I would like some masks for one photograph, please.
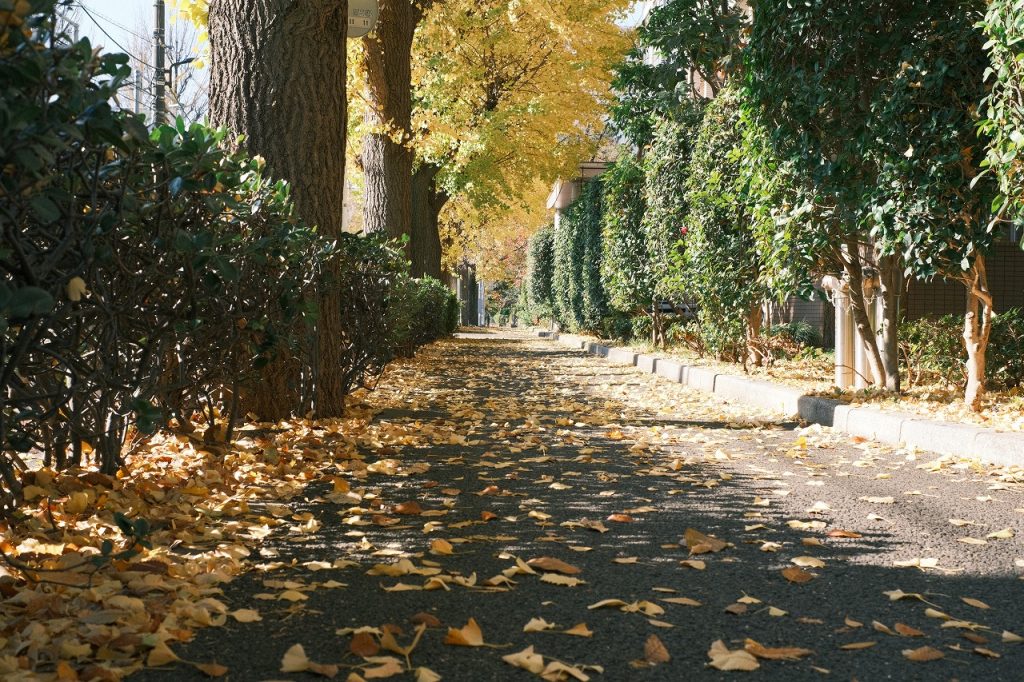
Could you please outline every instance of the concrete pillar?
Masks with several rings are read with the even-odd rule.
[[[833,300],[835,308],[835,383],[837,387],[844,390],[853,386],[854,382],[855,346],[855,339],[853,318],[848,295],[838,290],[834,295]]]

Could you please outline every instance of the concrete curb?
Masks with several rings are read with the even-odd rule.
[[[972,458],[999,465],[1024,465],[1024,434],[1005,432],[977,426],[926,419],[914,414],[848,405],[832,399],[806,395],[795,389],[760,380],[716,372],[712,369],[685,365],[678,361],[651,354],[641,354],[588,341],[577,335],[548,332],[538,332],[539,337],[554,340],[575,350],[581,350],[619,364],[636,366],[640,371],[716,395],[726,400],[777,411],[789,417],[797,417],[807,422],[828,426],[851,435],[892,445],[911,447],[944,455]]]

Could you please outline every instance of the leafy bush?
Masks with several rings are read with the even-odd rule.
[[[760,284],[760,260],[751,226],[751,212],[745,199],[750,180],[743,171],[744,133],[739,93],[731,89],[725,91],[707,107],[690,163],[686,199],[689,209],[682,261],[682,278],[686,290],[692,293],[700,305],[699,317],[705,345],[715,356],[741,359],[748,335],[758,335],[760,304],[766,294]]]
[[[948,386],[962,386],[966,381],[963,360],[964,354],[962,335],[963,320],[951,314],[940,318],[923,318],[902,324],[899,348],[902,362],[908,373],[908,383],[912,386],[927,382],[940,382]]]
[[[411,356],[417,348],[454,332],[458,324],[458,300],[454,293],[440,281],[430,277],[415,279],[403,276],[398,278],[387,304],[387,317],[389,328],[389,343],[391,354],[404,357]]]
[[[686,233],[685,220],[689,210],[686,191],[691,155],[703,114],[704,104],[692,103],[679,110],[674,117],[657,120],[653,126],[654,136],[644,161],[645,183],[644,190],[646,209],[642,224],[655,298],[682,303],[687,297],[680,271],[680,258],[682,241]]]
[[[602,319],[598,331],[601,338],[623,342],[630,339],[633,331],[633,317],[616,311],[612,311]]]
[[[525,286],[529,311],[533,317],[551,317],[553,313],[552,279],[554,272],[554,225],[546,225],[536,232],[529,240],[527,262],[527,274]]]
[[[777,337],[781,337],[789,339],[794,343],[802,347],[821,347],[823,344],[823,339],[820,330],[806,322],[800,321],[773,325],[764,333],[768,336]]]
[[[994,387],[1009,388],[1024,386],[1024,310],[1015,308],[993,316],[990,344],[988,348],[988,363],[989,379]]]
[[[603,184],[601,178],[593,178],[585,185],[579,198],[564,212],[555,231],[553,242],[554,266],[552,281],[552,296],[555,318],[571,331],[598,331],[607,310],[606,297],[600,280],[602,205]]]
[[[963,317],[948,314],[940,318],[924,318],[904,324],[901,328],[900,352],[911,385],[933,382],[962,388],[966,381],[965,363],[967,356],[963,341]],[[992,329],[987,358],[990,385],[998,390],[1024,385],[1024,310],[1011,309],[993,317]]]
[[[14,453],[40,448],[47,464],[59,469],[81,465],[90,449],[104,473],[121,467],[124,443],[168,423],[191,432],[195,414],[203,415],[206,441],[229,440],[236,416],[252,410],[265,417],[282,403],[290,413],[308,411],[319,371],[311,326],[325,314],[341,316],[343,332],[331,351],[344,376],[339,388],[345,393],[377,376],[392,356],[386,306],[406,267],[398,250],[387,244],[351,236],[329,243],[294,217],[286,185],[263,177],[262,162],[230,149],[225,132],[179,122],[147,132],[141,120],[108,104],[130,73],[125,55],[95,55],[87,39],[74,43],[53,34],[53,1],[35,0],[23,27],[0,26],[0,222],[0,325],[2,410],[0,428],[0,507],[16,505],[19,492]],[[439,285],[427,283],[417,289],[410,343],[419,344],[451,329],[454,304]],[[343,310],[318,310],[316,293],[330,286],[346,291]]]
[[[602,177],[604,187],[603,204],[601,278],[602,285],[607,294],[609,306],[620,313],[637,314],[649,309],[654,301],[654,276],[642,222],[645,211],[644,190],[644,171],[640,164],[628,154],[624,154]]]
[[[648,316],[636,316],[632,318],[631,323],[630,339],[639,342],[646,342],[651,340],[652,336],[652,319]]]

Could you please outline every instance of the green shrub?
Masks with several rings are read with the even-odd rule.
[[[963,318],[954,314],[938,318],[924,318],[906,323],[901,327],[900,354],[911,386],[931,382],[961,388],[966,384],[965,362],[967,358],[963,343]],[[1011,309],[993,317],[987,356],[988,387],[996,390],[1013,388],[1024,384],[1024,310]]]
[[[579,198],[564,212],[555,231],[553,243],[554,269],[552,280],[552,298],[555,318],[571,331],[598,331],[607,310],[606,297],[600,280],[602,205],[602,178],[593,178],[585,185]]]
[[[603,200],[601,282],[607,294],[609,306],[619,313],[636,314],[649,309],[654,301],[654,287],[655,279],[642,222],[646,207],[644,197],[644,170],[630,154],[624,154],[602,177],[604,189]]]
[[[121,465],[124,442],[174,421],[178,429],[189,430],[192,414],[205,414],[207,428],[223,416],[226,429],[206,428],[207,440],[229,438],[235,418],[258,404],[260,395],[274,394],[300,414],[310,408],[318,369],[312,328],[319,316],[316,292],[332,286],[344,290],[343,329],[337,348],[345,393],[377,376],[389,358],[386,302],[405,269],[399,250],[385,243],[348,236],[332,244],[294,218],[287,185],[265,178],[262,161],[232,150],[226,132],[181,122],[148,131],[137,116],[110,108],[111,101],[130,73],[125,55],[95,55],[88,40],[53,39],[53,1],[35,0],[24,27],[0,26],[0,212],[4,237],[0,245],[0,396],[0,508],[17,505],[19,485],[10,453],[39,448],[47,465],[60,469],[82,465],[87,443],[102,470],[110,474]],[[415,343],[451,326],[452,304],[434,285],[425,285],[416,312]]]
[[[527,268],[527,275],[524,286],[530,316],[541,317],[551,317],[553,313],[552,281],[554,272],[554,225],[546,225],[537,231],[530,239],[528,245]]]
[[[745,198],[751,180],[744,171],[744,124],[741,116],[739,91],[730,89],[724,91],[707,107],[690,163],[686,197],[689,209],[686,221],[685,249],[681,259],[682,279],[685,288],[699,303],[699,317],[705,345],[716,356],[738,360],[743,359],[752,311],[758,308],[766,293],[760,284],[761,264],[751,227],[752,217]]]
[[[631,324],[630,339],[639,342],[647,342],[651,340],[652,336],[652,329],[653,323],[651,317],[644,315],[634,316],[631,320]]]
[[[1015,308],[993,316],[990,342],[988,347],[987,366],[989,384],[991,388],[1006,389],[1024,385],[1024,310]]]
[[[616,311],[612,311],[601,320],[600,328],[597,330],[602,338],[622,342],[628,341],[631,337],[633,329],[633,317]]]
[[[657,120],[653,125],[654,136],[644,160],[644,196],[646,211],[642,222],[655,299],[683,302],[687,297],[680,270],[680,256],[689,206],[686,191],[690,160],[705,106],[701,103],[692,103],[681,108],[674,117]]]
[[[940,318],[923,318],[902,324],[900,331],[899,349],[902,363],[907,372],[908,384],[912,386],[928,382],[938,382],[950,386],[963,386],[966,382],[964,360],[966,356],[962,341],[963,318],[951,314]]]
[[[430,277],[415,279],[403,275],[397,279],[387,303],[387,356],[409,357],[420,347],[454,332],[458,323],[458,302],[454,292],[438,280]]]
[[[820,330],[806,322],[802,321],[793,322],[773,325],[765,331],[766,336],[777,337],[783,337],[802,347],[823,347],[823,339]]]

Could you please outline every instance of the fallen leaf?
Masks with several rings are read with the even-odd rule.
[[[749,638],[745,640],[744,649],[749,653],[758,658],[769,660],[776,660],[795,661],[812,654],[812,650],[796,647],[787,647],[767,648],[754,640]]]
[[[503,656],[502,660],[514,666],[539,675],[545,668],[543,657],[539,654],[535,653],[533,646],[530,646],[519,652]]]
[[[863,538],[862,534],[852,531],[840,529],[835,529],[828,532],[826,536],[833,538],[848,538],[852,539]]]
[[[482,633],[476,621],[471,617],[468,621],[466,626],[460,629],[449,628],[443,643],[452,645],[476,647],[485,645]]]
[[[365,658],[378,655],[380,647],[373,635],[367,632],[361,632],[353,635],[349,645],[349,650],[356,655]]]
[[[364,667],[361,674],[367,679],[383,679],[404,673],[405,669],[400,660],[394,657],[370,657],[367,662],[375,664],[373,667]]]
[[[668,603],[694,607],[701,607],[702,603],[693,599],[685,597],[671,597],[669,598],[661,598],[660,600]]]
[[[861,641],[863,642],[858,642],[841,645],[839,648],[843,650],[861,650],[873,647],[878,643],[874,641]]]
[[[965,603],[969,605],[983,610],[987,610],[991,608],[988,604],[977,599],[972,598],[968,597],[962,597],[961,600]]]
[[[710,665],[715,668],[722,671],[752,671],[758,669],[760,665],[756,658],[744,649],[734,650],[729,650],[722,640],[716,640],[711,646],[707,654],[711,660]]]
[[[644,643],[644,658],[648,663],[655,664],[666,663],[672,658],[661,640],[656,635],[651,634]]]
[[[809,556],[798,556],[791,559],[791,562],[797,566],[807,568],[825,568],[825,563],[819,559]]]
[[[634,521],[633,517],[627,514],[619,513],[613,513],[607,517],[607,521],[619,523],[628,523]]]
[[[553,623],[548,622],[541,618],[532,618],[523,628],[523,632],[537,632],[554,629],[557,626]]]
[[[720,539],[709,536],[692,528],[687,528],[684,533],[684,543],[690,550],[692,554],[696,554],[712,552],[718,552],[728,547],[728,543]]]
[[[158,642],[150,651],[146,659],[146,665],[149,667],[157,667],[181,660],[174,652],[170,650],[166,643],[162,642]]]
[[[552,557],[539,557],[528,560],[527,564],[532,567],[541,569],[543,571],[562,573],[568,575],[575,575],[581,572],[579,568]]]
[[[895,636],[898,634],[884,624],[878,621],[873,621],[872,624],[873,629],[877,631],[888,635]]]
[[[567,630],[563,631],[564,634],[589,638],[593,636],[594,632],[589,629],[585,623],[580,623]]]
[[[258,622],[262,620],[262,618],[258,611],[251,609],[238,609],[227,613],[239,623],[247,623]]]
[[[580,682],[589,682],[589,677],[578,667],[568,665],[559,661],[550,661],[540,673],[541,678],[549,682],[561,682],[571,677]]]
[[[540,578],[541,582],[571,587],[575,587],[586,583],[586,581],[576,578],[554,573],[544,573]]]
[[[893,504],[895,500],[893,496],[877,497],[868,496],[858,498],[859,500],[868,502],[874,504]]]
[[[697,570],[705,570],[706,566],[705,562],[701,560],[683,560],[679,563],[683,566]]]
[[[803,584],[811,581],[817,576],[814,574],[797,567],[790,567],[782,569],[781,573],[787,581],[798,584]]]
[[[909,660],[916,662],[927,662],[941,659],[945,657],[944,653],[930,646],[924,646],[919,648],[903,650],[902,655]]]
[[[337,666],[326,666],[321,664],[317,664],[309,660],[301,644],[295,644],[287,650],[282,659],[280,672],[298,672],[311,671],[326,677],[332,677],[337,674]],[[330,671],[333,667],[333,673]]]
[[[223,676],[229,672],[229,668],[225,666],[215,663],[193,663],[192,665],[201,672],[208,677],[214,678]]]
[[[416,682],[440,682],[443,678],[431,669],[424,667],[419,667],[416,671]]]
[[[453,546],[449,541],[439,538],[435,538],[430,545],[430,553],[437,555],[449,555],[453,554]]]
[[[1006,528],[1001,530],[990,533],[985,538],[998,539],[1010,539],[1014,537],[1014,531],[1010,528]]]
[[[894,624],[894,628],[900,635],[910,637],[921,637],[926,636],[924,632],[903,623],[898,622]]]
[[[1024,642],[1024,637],[1018,635],[1012,632],[1004,630],[1001,636],[1002,642],[1007,643],[1017,643]]]

